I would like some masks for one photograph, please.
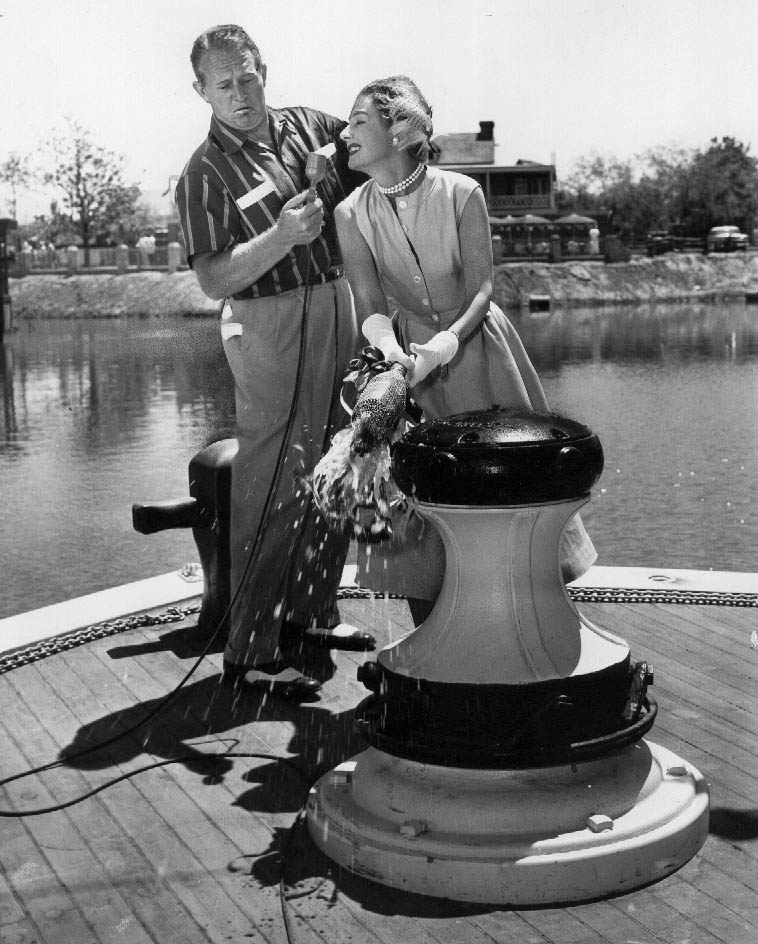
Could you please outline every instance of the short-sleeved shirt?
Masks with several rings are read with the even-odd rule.
[[[309,246],[297,245],[253,284],[233,296],[237,298],[267,297],[298,288],[305,283],[310,249],[310,281],[325,276],[341,263],[333,218],[333,208],[366,178],[348,169],[346,148],[338,136],[347,123],[330,115],[305,107],[267,109],[273,143],[263,144],[250,140],[212,117],[209,135],[185,166],[176,188],[176,200],[189,264],[198,254],[222,252],[263,233],[274,225],[287,201],[310,186],[305,171],[307,155],[314,151],[326,155],[326,174],[316,189],[324,205],[325,224],[321,234]]]

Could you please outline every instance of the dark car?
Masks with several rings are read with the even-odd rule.
[[[726,252],[738,250],[746,251],[748,247],[749,237],[740,231],[738,227],[733,225],[720,225],[710,229],[707,238],[707,252]]]
[[[674,238],[672,234],[666,231],[651,231],[647,237],[647,255],[651,257],[668,252],[675,251]]]

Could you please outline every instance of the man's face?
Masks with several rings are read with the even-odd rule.
[[[194,88],[203,99],[210,104],[216,118],[230,127],[251,137],[261,136],[268,137],[268,125],[265,104],[265,91],[266,67],[262,63],[260,69],[256,69],[254,56],[251,51],[225,50],[212,49],[205,52],[198,66],[205,81],[193,83]]]

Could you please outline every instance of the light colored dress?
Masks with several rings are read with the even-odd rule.
[[[429,166],[422,184],[412,193],[396,200],[396,207],[380,192],[372,179],[353,192],[343,203],[372,252],[379,280],[406,352],[411,342],[424,343],[456,321],[467,299],[459,237],[459,225],[465,205],[479,185],[467,176]],[[461,343],[453,360],[413,387],[412,396],[423,410],[425,420],[495,406],[530,409],[545,412],[549,410],[542,386],[514,327],[496,304],[492,303],[480,326]],[[441,540],[432,527],[413,519],[402,540],[361,548],[359,555],[359,583],[374,589],[433,600],[440,588],[445,558]],[[566,530],[562,552],[566,579],[574,579],[586,570],[598,555],[577,517]]]

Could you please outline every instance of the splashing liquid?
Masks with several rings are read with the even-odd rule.
[[[309,480],[315,499],[322,513],[333,528],[361,539],[371,541],[383,540],[392,535],[391,517],[393,508],[405,502],[405,497],[395,485],[391,477],[390,443],[407,403],[408,388],[405,379],[406,370],[401,364],[393,364],[390,368],[372,375],[359,395],[352,413],[350,426],[336,434],[328,451],[319,462]]]

